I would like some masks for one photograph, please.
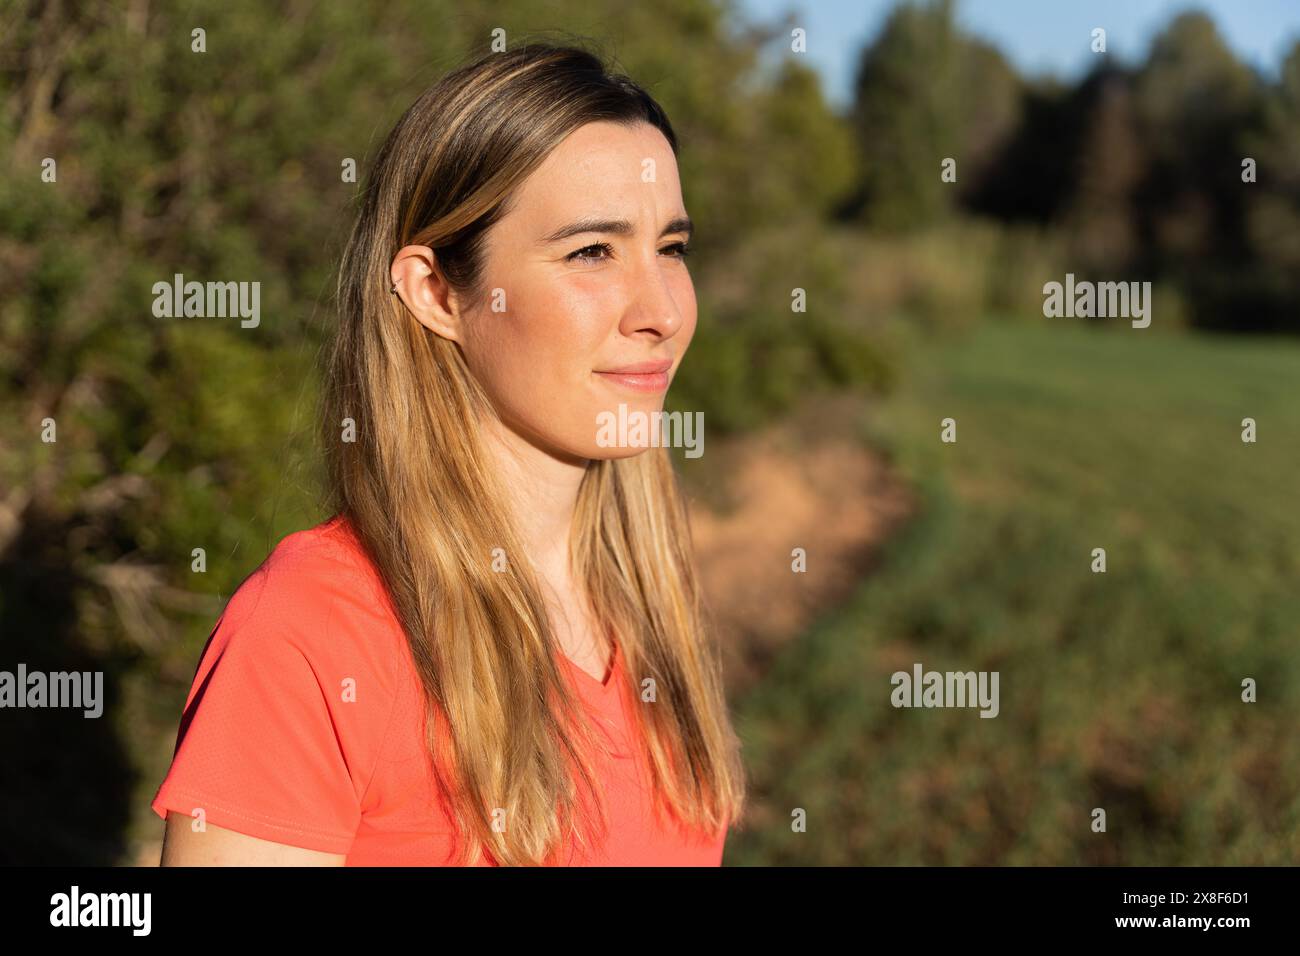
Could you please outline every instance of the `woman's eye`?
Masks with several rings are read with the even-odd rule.
[[[579,249],[569,254],[565,257],[567,261],[586,262],[595,262],[610,257],[613,251],[611,246],[607,243],[597,243]],[[659,253],[670,258],[685,258],[691,251],[687,242],[678,242],[662,248]]]
[[[595,261],[608,255],[613,249],[606,243],[599,243],[584,247],[568,255],[566,259],[570,261]]]

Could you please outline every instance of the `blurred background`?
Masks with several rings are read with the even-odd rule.
[[[316,353],[331,326],[331,282],[360,188],[342,174],[350,158],[363,176],[383,136],[419,92],[505,29],[507,41],[582,39],[655,93],[679,131],[684,198],[698,229],[693,262],[701,321],[669,406],[705,414],[705,455],[679,461],[753,788],[752,812],[728,840],[727,864],[1272,864],[1300,862],[1300,507],[1300,7],[1280,2],[814,2],[659,0],[655,3],[409,0],[274,5],[14,2],[0,7],[0,670],[102,670],[107,704],[98,721],[74,711],[0,709],[0,863],[157,864],[162,825],[147,806],[169,765],[182,706],[205,640],[227,597],[284,535],[323,520],[313,428]],[[1000,672],[1001,714],[891,708],[891,672],[925,668]],[[260,281],[262,321],[154,318],[152,285],[179,272],[199,280]],[[1086,279],[1153,283],[1152,323],[1043,317],[1043,283]],[[941,419],[958,421],[958,443],[940,442]],[[1095,547],[1107,549],[1107,574],[1090,572]],[[1107,809],[1107,833],[1092,832],[1092,808]],[[1258,702],[1242,702],[1242,679],[1258,681]],[[1240,440],[1244,417],[1258,422],[1258,442]],[[806,549],[807,572],[791,572],[792,549]],[[57,443],[40,440],[45,418],[57,422]],[[790,829],[794,809],[807,811],[807,832]],[[190,51],[194,29],[205,30],[206,53]]]

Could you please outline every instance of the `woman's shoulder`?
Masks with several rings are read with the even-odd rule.
[[[345,523],[336,518],[283,538],[256,570],[239,586],[216,623],[193,679],[180,726],[172,766],[151,806],[162,817],[170,810],[192,815],[200,807],[213,824],[271,841],[336,853],[348,853],[360,822],[362,803],[388,739],[393,715],[415,687],[401,629],[376,590],[377,579]]]
[[[377,572],[345,518],[337,515],[317,525],[285,536],[234,593],[221,616],[216,635],[242,639],[242,643],[289,643],[311,659],[356,656],[374,657],[376,665],[391,659],[394,641],[402,641],[402,633]]]
[[[264,560],[241,585],[236,594],[250,590],[250,583],[261,589],[274,587],[278,596],[311,598],[336,593],[375,596],[371,592],[383,590],[375,568],[346,519],[337,515],[313,527],[288,534],[275,545]]]
[[[267,574],[275,573],[293,581],[308,583],[314,580],[345,578],[361,578],[369,581],[374,575],[374,568],[346,518],[341,515],[336,515],[314,526],[286,535],[276,544],[258,570]]]

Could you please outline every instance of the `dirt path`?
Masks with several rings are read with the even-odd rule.
[[[693,497],[691,519],[701,578],[722,649],[729,688],[738,691],[758,679],[772,655],[811,624],[816,616],[846,599],[870,567],[883,540],[913,512],[914,497],[877,454],[853,437],[849,428],[819,428],[805,418],[716,448],[726,461],[716,469],[723,476],[707,497],[715,498],[720,489],[730,503],[718,508]],[[801,547],[806,553],[806,573],[792,571],[792,550]]]

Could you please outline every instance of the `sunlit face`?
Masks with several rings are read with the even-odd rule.
[[[553,453],[590,459],[624,457],[642,452],[646,446],[607,446],[599,431],[600,413],[638,412],[647,417],[662,409],[665,394],[694,332],[698,314],[692,281],[682,253],[690,234],[674,154],[665,137],[652,126],[596,122],[580,127],[561,142],[515,193],[509,212],[488,231],[484,247],[483,300],[462,322],[460,341],[470,369],[482,383],[507,427]]]

